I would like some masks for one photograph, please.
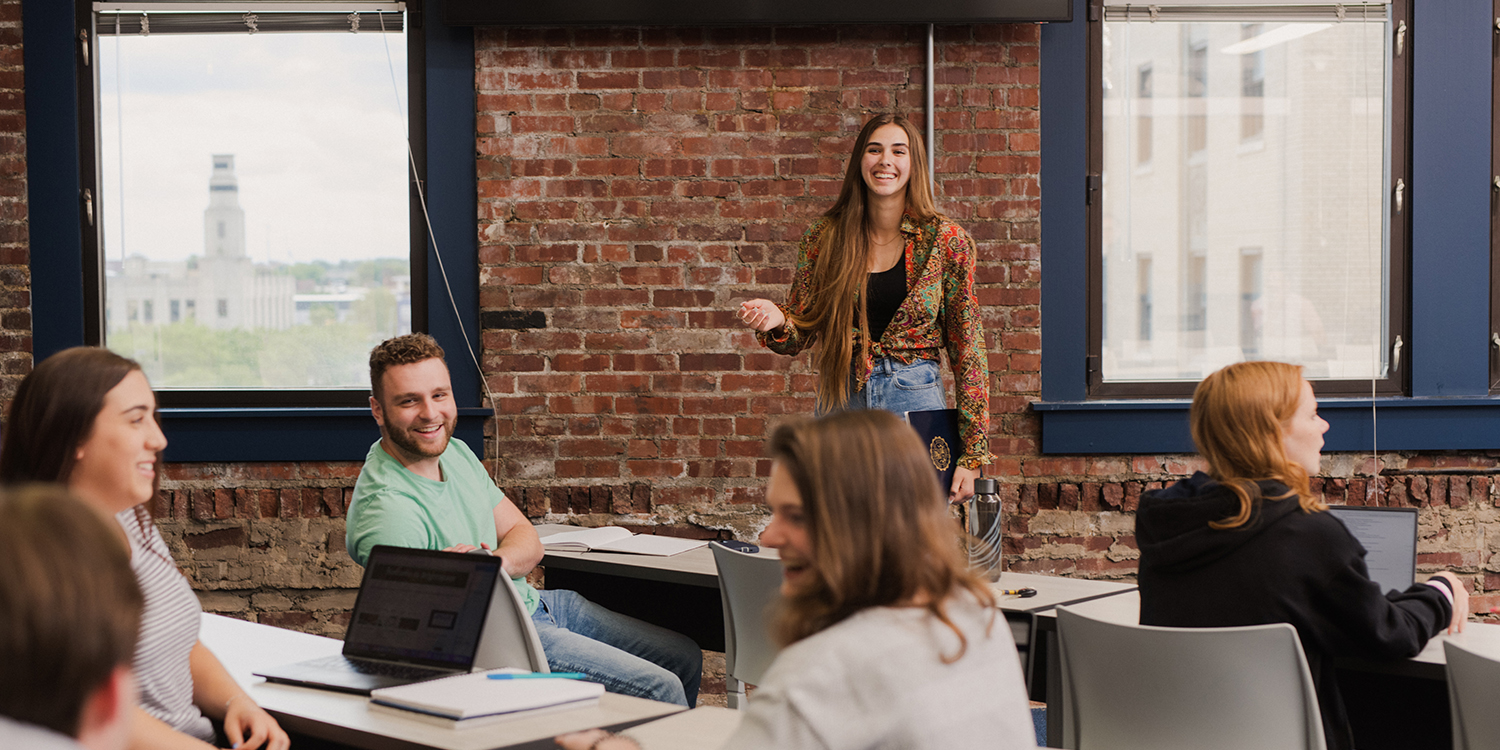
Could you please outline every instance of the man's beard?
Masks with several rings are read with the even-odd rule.
[[[387,429],[385,436],[396,446],[410,455],[426,458],[440,457],[445,450],[454,431],[456,423],[456,418],[445,421],[442,426],[441,431],[443,437],[439,446],[433,450],[426,449],[410,436],[411,428],[399,431]]]

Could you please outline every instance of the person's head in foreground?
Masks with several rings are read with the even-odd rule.
[[[784,572],[782,589],[785,605],[775,631],[782,643],[792,643],[829,627],[866,608],[886,606],[923,606],[951,627],[945,611],[947,598],[962,591],[987,604],[994,602],[989,588],[969,571],[961,553],[955,525],[929,459],[917,435],[895,415],[878,409],[838,413],[821,419],[783,425],[774,432],[768,449],[773,462],[766,498],[773,517],[760,537],[763,544],[779,550]]]
[[[0,492],[0,717],[73,738],[91,750],[125,747],[136,698],[135,680],[131,671],[143,601],[131,569],[124,541],[114,524],[57,485],[29,485]],[[25,747],[36,738],[22,735],[18,727],[0,721],[0,746]]]
[[[0,455],[0,481],[11,483],[40,481],[61,483],[97,510],[113,514],[145,503],[155,495],[159,480],[160,453],[168,444],[156,420],[156,399],[138,363],[97,347],[75,347],[52,355],[36,366],[23,380],[12,403]]]
[[[370,401],[372,413],[380,427],[384,446],[391,456],[408,465],[412,463],[441,456],[447,446],[455,427],[457,414],[449,372],[444,361],[444,351],[432,337],[423,333],[412,333],[389,339],[372,349],[369,361],[372,394]]]
[[[1191,434],[1199,452],[1209,465],[1208,475],[1230,489],[1240,500],[1240,514],[1215,526],[1222,529],[1245,525],[1261,492],[1256,481],[1273,480],[1291,489],[1306,512],[1320,511],[1328,508],[1310,492],[1309,477],[1319,471],[1323,436],[1330,427],[1317,413],[1317,403],[1311,386],[1302,376],[1300,366],[1277,362],[1257,361],[1232,364],[1209,375],[1196,387],[1190,413]]]

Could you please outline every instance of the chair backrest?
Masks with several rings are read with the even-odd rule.
[[[495,583],[496,588],[492,596],[474,661],[474,672],[507,667],[549,674],[550,669],[533,622],[511,579],[502,572]]]
[[[1500,661],[1447,640],[1444,645],[1453,734],[1453,747],[1457,750],[1480,750],[1500,747],[1500,712],[1495,711],[1495,697],[1500,694]]]
[[[1295,628],[1285,623],[1231,628],[1170,628],[1112,623],[1093,619],[1061,607],[1057,609],[1063,698],[1063,747],[1081,750],[1201,750],[1325,750],[1325,740],[1314,684]]]
[[[726,674],[733,678],[753,685],[758,684],[779,650],[770,637],[766,615],[775,601],[779,600],[782,571],[779,559],[736,551],[715,543],[711,545],[719,576],[724,614]]]

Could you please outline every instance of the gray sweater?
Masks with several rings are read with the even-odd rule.
[[[792,645],[779,654],[758,689],[753,692],[740,727],[725,747],[734,750],[764,749],[957,748],[1033,749],[1035,738],[1017,652],[1003,616],[965,599],[952,601],[948,613],[969,640],[964,656],[952,664],[944,664],[941,656],[957,653],[958,641],[952,630],[921,608],[871,608]]]

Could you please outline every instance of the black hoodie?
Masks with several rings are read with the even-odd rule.
[[[1249,521],[1239,528],[1218,530],[1208,524],[1238,515],[1239,503],[1232,491],[1200,472],[1165,489],[1142,494],[1136,517],[1136,535],[1141,554],[1139,566],[1140,622],[1148,626],[1215,627],[1286,622],[1297,629],[1314,679],[1329,750],[1348,750],[1354,743],[1337,683],[1333,658],[1346,655],[1388,661],[1417,655],[1429,639],[1450,624],[1451,606],[1443,593],[1426,584],[1416,584],[1405,591],[1384,593],[1370,580],[1364,560],[1365,551],[1339,520],[1326,513],[1304,513],[1293,494],[1282,500],[1258,500]],[[1285,486],[1268,481],[1260,483],[1263,496],[1272,497],[1289,492]]]

